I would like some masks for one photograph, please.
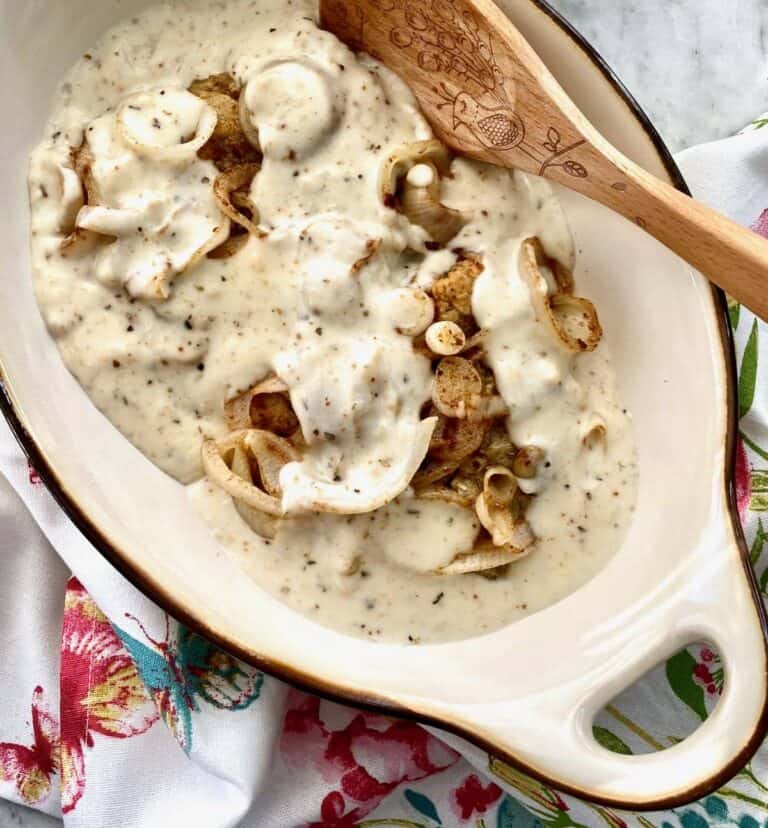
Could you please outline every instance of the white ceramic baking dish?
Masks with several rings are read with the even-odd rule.
[[[41,136],[53,92],[63,72],[110,25],[147,4],[139,0],[0,0],[0,76],[4,78],[4,115],[0,138],[4,217],[0,230],[4,262],[0,288],[0,365],[4,382],[3,411],[49,487],[86,536],[131,580],[179,618],[243,658],[281,677],[334,697],[409,715],[459,734],[518,767],[588,798],[628,808],[655,808],[681,803],[708,792],[747,761],[766,728],[766,647],[762,609],[755,592],[736,515],[731,478],[735,432],[734,368],[722,297],[688,267],[630,223],[579,196],[563,194],[580,252],[577,279],[597,304],[618,369],[621,392],[632,411],[642,473],[637,513],[625,544],[602,574],[571,597],[531,618],[479,639],[440,646],[403,647],[361,642],[320,627],[275,601],[245,576],[216,546],[180,487],[152,466],[98,413],[65,368],[37,310],[31,286],[25,187],[28,153]],[[724,657],[728,679],[717,710],[692,738],[662,753],[636,757],[612,755],[592,739],[591,721],[599,708],[650,668],[685,644],[710,641]],[[581,108],[604,134],[634,160],[679,186],[685,186],[652,127],[591,50],[544,5],[527,0],[500,2]]]

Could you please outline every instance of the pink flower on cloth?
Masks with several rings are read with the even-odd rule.
[[[321,822],[313,823],[313,828],[346,828],[354,825],[379,805],[383,798],[402,783],[421,780],[449,767],[458,760],[459,755],[414,723],[399,721],[338,706],[295,691],[290,697],[282,734],[281,749],[286,766],[297,769],[313,768],[332,789],[325,797],[320,810]]]
[[[58,771],[59,757],[59,726],[55,717],[50,712],[45,704],[43,689],[38,686],[33,693],[31,709],[32,742],[30,746],[6,742],[0,743],[0,781],[12,782],[20,800],[28,806],[38,806],[50,796],[53,784],[53,778]]]
[[[483,814],[503,795],[500,787],[493,783],[483,784],[477,775],[472,774],[466,778],[462,784],[452,792],[451,799],[456,815],[464,821],[471,819],[475,814]]]
[[[751,500],[751,489],[752,485],[750,463],[742,440],[738,439],[735,469],[735,484],[737,507],[740,518],[743,524],[746,520]]]
[[[65,814],[74,810],[85,789],[85,748],[93,748],[95,735],[113,738],[127,738],[146,732],[158,718],[158,712],[140,677],[133,660],[110,624],[78,581],[72,578],[67,586],[62,635],[61,670],[61,746],[62,810]]]
[[[758,234],[768,239],[768,209],[765,209],[754,224],[753,224],[751,229]]]

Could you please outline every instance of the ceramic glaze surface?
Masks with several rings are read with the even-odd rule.
[[[632,225],[575,195],[560,193],[582,255],[576,277],[588,283],[613,349],[620,392],[633,412],[641,479],[636,517],[622,550],[592,583],[546,611],[474,641],[418,648],[379,645],[372,660],[370,646],[312,624],[238,576],[237,566],[212,552],[204,522],[196,516],[183,491],[127,444],[94,408],[63,364],[37,310],[31,287],[25,210],[11,210],[1,232],[8,265],[0,290],[0,361],[15,420],[27,430],[43,470],[95,541],[153,596],[236,652],[277,672],[350,699],[362,699],[412,713],[463,735],[586,797],[633,807],[684,801],[709,789],[762,738],[766,664],[763,634],[727,502],[725,477],[729,381],[717,306],[707,283]],[[0,134],[0,146],[6,189],[24,203],[26,160],[46,121],[48,102],[62,73],[108,26],[146,5],[139,2],[57,3],[33,0],[21,17],[4,1],[0,68],[9,76],[16,62],[28,67],[6,96],[9,129]],[[659,755],[618,758],[592,742],[590,724],[594,711],[649,668],[687,642],[703,639],[714,642],[723,654],[729,677],[719,708],[693,738]],[[611,141],[651,171],[667,176],[663,159],[617,91],[551,19],[534,7],[508,1],[502,4],[579,105]],[[46,55],[30,66],[25,54]],[[83,23],[74,32],[73,15]]]

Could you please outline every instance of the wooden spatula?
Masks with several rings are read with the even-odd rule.
[[[527,171],[551,179],[610,207],[643,228],[720,287],[764,319],[768,319],[768,241],[675,190],[634,164],[602,137],[575,106],[516,28],[491,0],[320,0],[321,24],[354,49],[367,52],[399,74],[412,89],[437,135],[456,152],[479,160]]]

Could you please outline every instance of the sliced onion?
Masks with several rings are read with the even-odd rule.
[[[497,466],[489,469],[485,472],[483,491],[475,500],[475,511],[482,525],[490,535],[493,545],[499,547],[510,545],[518,549],[524,549],[533,543],[534,537],[527,522],[517,517],[519,510],[514,507],[518,489],[516,478],[508,468]]]
[[[251,198],[249,193],[239,190],[233,192],[231,196],[231,202],[234,207],[241,211],[246,210],[251,213],[251,217],[258,217],[259,214],[258,209],[255,203]]]
[[[452,356],[460,354],[466,346],[466,336],[462,328],[454,322],[448,321],[440,321],[432,324],[426,331],[425,338],[426,344],[436,356]]]
[[[396,289],[389,294],[389,313],[391,321],[395,324],[396,330],[403,335],[416,338],[427,330],[434,318],[435,309],[433,299],[424,291],[417,288],[409,287]]]
[[[78,213],[85,204],[85,192],[83,183],[77,173],[73,168],[62,165],[56,165],[60,183],[61,210],[58,230],[63,233],[68,234],[74,231]]]
[[[532,479],[537,476],[539,467],[544,458],[544,453],[542,449],[534,446],[526,446],[518,450],[513,461],[512,470],[517,477],[523,479]]]
[[[224,460],[225,455],[232,455],[244,437],[244,432],[237,432],[219,443],[212,440],[204,441],[202,449],[202,464],[208,479],[236,500],[241,501],[252,508],[274,517],[279,517],[283,514],[280,502],[277,498],[269,495],[233,472]]]
[[[61,255],[66,258],[75,257],[91,252],[98,246],[102,244],[106,241],[105,237],[93,232],[83,229],[77,228],[61,242],[60,249]]]
[[[66,206],[62,215],[60,230],[64,232],[71,231],[61,243],[60,250],[63,256],[68,257],[78,256],[92,251],[96,246],[104,241],[98,234],[77,226],[77,218],[86,205],[96,205],[102,200],[92,172],[93,157],[85,140],[80,147],[71,152],[73,172],[77,179],[77,188],[69,173],[69,168],[61,167],[62,198]]]
[[[411,485],[415,490],[420,491],[448,478],[457,471],[460,465],[460,461],[433,461],[431,460],[417,472],[412,479]]]
[[[477,498],[475,504],[475,510],[481,524],[490,534],[494,546],[500,547],[509,544],[514,531],[514,519],[508,506],[504,506],[497,503],[494,498],[484,491]]]
[[[78,227],[106,236],[121,237],[135,234],[142,221],[142,212],[134,209],[121,209],[98,205],[94,206],[83,206],[78,215],[76,222]]]
[[[288,441],[270,432],[259,430],[253,430],[246,432],[242,443],[250,452],[258,466],[262,484],[267,493],[273,497],[280,497],[282,493],[280,485],[280,472],[286,464],[300,460],[300,455]]]
[[[233,502],[238,513],[253,532],[266,539],[274,539],[279,525],[279,519],[255,508],[238,499],[234,499]],[[253,484],[253,477],[247,454],[240,446],[235,446],[233,453],[233,457],[230,470],[248,483]]]
[[[138,154],[159,160],[171,162],[188,162],[195,159],[199,150],[206,144],[213,134],[217,124],[218,117],[216,111],[201,99],[186,90],[175,90],[164,99],[170,102],[174,96],[177,100],[189,98],[199,110],[198,119],[194,135],[187,141],[171,145],[153,144],[144,140],[130,125],[130,113],[138,106],[152,106],[156,101],[157,92],[140,93],[128,99],[117,112],[117,128],[125,143]]]
[[[380,193],[382,201],[389,206],[398,192],[400,181],[414,166],[427,163],[433,165],[440,175],[450,175],[450,171],[452,158],[449,150],[443,143],[436,139],[405,144],[389,156],[382,167],[380,178]]]
[[[423,228],[435,242],[444,246],[457,235],[467,223],[467,219],[459,212],[443,205],[440,200],[441,186],[437,170],[433,165],[434,175],[432,181],[425,186],[416,185],[407,177],[402,185],[401,211],[411,223]]]
[[[366,243],[366,253],[354,263],[351,269],[351,273],[355,275],[359,274],[375,256],[380,248],[382,243],[382,239],[369,239]]]
[[[225,260],[233,257],[244,248],[250,239],[250,235],[246,233],[242,233],[238,235],[231,235],[222,243],[207,253],[207,258],[215,260]]]
[[[487,421],[472,422],[466,419],[448,418],[444,416],[440,416],[430,444],[429,455],[439,461],[449,464],[456,463],[457,467],[464,459],[478,450],[482,444],[490,426]]]
[[[257,227],[259,219],[257,208],[249,200],[253,214],[252,219],[248,219],[245,215],[238,210],[233,202],[233,193],[251,182],[260,169],[260,164],[253,163],[235,166],[217,176],[213,186],[214,197],[221,212],[234,222],[246,229],[252,235],[263,237],[267,235]]]
[[[561,292],[550,295],[550,287],[539,267],[549,265],[539,241],[533,237],[524,241],[521,247],[520,262],[520,271],[529,289],[532,304],[538,319],[549,327],[555,340],[561,343],[570,351],[577,352],[591,351],[596,348],[602,338],[602,331],[595,308],[587,299],[573,296],[569,293]]]
[[[467,359],[474,360],[481,358],[484,354],[485,345],[487,341],[489,334],[488,330],[480,330],[472,336],[468,338],[461,352]]]
[[[439,362],[433,383],[432,400],[436,409],[446,417],[469,420],[473,422],[494,419],[504,416],[508,413],[508,408],[501,395],[487,395],[483,393],[483,381],[477,369],[469,360],[460,357],[447,357]]]
[[[481,491],[481,487],[477,481],[471,477],[464,475],[460,473],[453,478],[450,485],[451,489],[466,501],[469,508],[472,508],[476,498]]]
[[[92,206],[101,203],[102,197],[94,176],[92,168],[94,161],[90,148],[85,140],[82,145],[77,149],[72,151],[72,159],[75,171],[81,181],[86,193],[86,203]]]
[[[287,385],[275,375],[271,375],[242,394],[229,401],[225,405],[225,416],[230,430],[252,429],[254,424],[251,414],[254,401],[261,396],[270,398],[276,395],[287,395],[289,389]],[[257,423],[258,427],[264,430],[272,431],[283,436],[288,436],[292,430],[285,433],[283,429],[274,426],[280,423],[269,424],[266,417],[263,422]],[[270,401],[268,398],[265,402],[265,408],[269,406]]]
[[[470,552],[456,557],[452,563],[436,571],[439,575],[461,575],[485,572],[520,561],[530,553],[527,549],[521,550],[508,545],[502,548],[480,543]]]
[[[437,367],[433,383],[432,398],[433,403],[440,413],[447,417],[465,418],[468,411],[476,405],[482,394],[482,381],[479,373],[474,365],[467,360],[459,357],[449,357],[441,360]]]
[[[451,488],[439,485],[435,485],[417,491],[417,498],[422,500],[433,501],[438,501],[447,503],[465,508],[471,508],[472,504],[472,499],[463,495]]]
[[[509,507],[516,494],[518,489],[516,477],[508,468],[501,466],[494,466],[486,470],[483,481],[483,489],[485,494],[496,503],[501,506]]]
[[[442,245],[446,244],[457,235],[467,222],[466,218],[459,212],[447,207],[441,203],[441,176],[450,176],[451,155],[446,146],[435,139],[405,145],[392,154],[383,165],[380,177],[380,192],[383,203],[389,207],[398,207],[411,223],[423,228],[433,240]],[[432,173],[423,179],[410,177],[409,172],[417,167],[427,167]]]
[[[596,310],[593,304],[585,298],[573,296],[569,294],[560,293],[551,298],[550,305],[553,319],[562,339],[566,342],[571,350],[580,351],[593,351],[599,343],[602,337],[602,330]]]
[[[607,427],[603,418],[597,414],[593,414],[583,431],[582,442],[585,448],[589,450],[604,449],[607,441]]]
[[[293,491],[284,491],[283,501],[287,513],[321,512],[346,515],[361,514],[372,512],[390,503],[408,487],[425,458],[436,423],[436,418],[428,418],[415,425],[412,436],[403,447],[403,452],[398,465],[394,465],[375,490],[357,493],[342,484],[313,480],[308,488],[305,484]]]
[[[210,139],[198,153],[200,159],[213,161],[221,171],[236,165],[261,160],[261,154],[250,143],[241,125],[238,101],[240,94],[239,84],[230,74],[223,73],[195,81],[189,86],[189,91],[209,104],[217,113],[217,125]]]
[[[180,272],[185,272],[192,269],[194,266],[211,252],[222,245],[228,239],[231,227],[229,219],[222,217],[221,221],[213,230],[212,234],[207,241],[202,244],[193,254]],[[168,277],[164,277],[159,287],[159,296],[166,299],[169,294],[166,283]]]

